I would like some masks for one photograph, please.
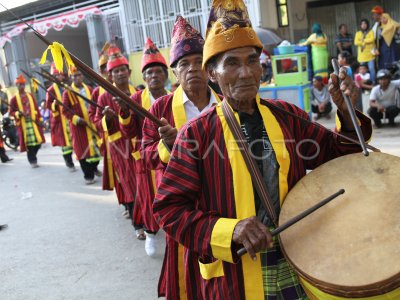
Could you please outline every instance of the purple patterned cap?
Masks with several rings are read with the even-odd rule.
[[[171,42],[170,57],[170,67],[172,67],[184,56],[191,54],[198,53],[203,54],[204,40],[199,31],[192,27],[182,16],[178,16],[173,29]]]

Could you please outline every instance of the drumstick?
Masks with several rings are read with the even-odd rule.
[[[357,120],[356,116],[355,111],[349,97],[342,91],[342,94],[352,121],[354,127],[357,135],[364,154],[366,156],[370,155],[369,154],[368,149],[367,151],[365,140],[362,132]],[[339,83],[340,85],[341,81],[339,77],[339,65],[337,59],[333,58],[335,59],[332,59],[332,65],[334,69],[334,73],[338,76]]]
[[[278,235],[280,233],[293,225],[304,218],[323,206],[340,195],[345,193],[345,189],[340,189],[339,191],[331,195],[313,206],[304,211],[298,215],[289,220],[285,223],[282,225],[271,231],[272,236]],[[247,250],[244,248],[240,248],[237,252],[238,257],[240,257],[247,253]]]

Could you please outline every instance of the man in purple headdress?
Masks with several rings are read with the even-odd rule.
[[[144,121],[142,146],[143,154],[147,167],[162,175],[169,160],[169,150],[173,145],[179,129],[186,123],[220,102],[218,95],[207,85],[208,80],[207,73],[202,67],[204,40],[200,33],[187,22],[183,17],[179,16],[175,23],[172,34],[170,57],[170,65],[180,85],[173,94],[163,96],[152,105],[150,112],[165,122],[165,126],[159,127],[148,119]],[[186,283],[182,280],[184,275],[183,246],[178,244],[174,239],[167,235],[166,250],[159,286],[159,295],[164,296],[168,299],[186,299]],[[155,176],[159,179],[163,176]],[[193,296],[194,291],[189,292]],[[157,187],[160,182],[156,182]]]

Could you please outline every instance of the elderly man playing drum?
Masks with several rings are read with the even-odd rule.
[[[156,218],[163,229],[185,247],[186,254],[185,269],[187,296],[190,300],[193,293],[200,290],[204,299],[308,299],[297,277],[283,256],[278,239],[272,237],[270,232],[276,225],[281,206],[289,190],[310,170],[338,156],[361,151],[359,145],[350,143],[328,130],[309,121],[307,113],[287,102],[260,99],[258,92],[262,70],[259,61],[262,45],[251,26],[246,8],[242,0],[223,1],[213,0],[204,48],[203,63],[211,80],[219,84],[225,100],[199,117],[191,121],[181,129],[173,147],[171,158],[156,195],[153,207]],[[355,103],[358,97],[352,82],[343,71],[339,75],[344,80],[340,87],[337,76],[331,75],[330,94],[338,109],[336,130],[343,135],[354,137],[354,129],[344,103],[341,88]],[[368,141],[372,132],[370,120],[357,111],[357,117],[364,135]],[[235,252],[243,246],[249,252],[240,259]],[[270,197],[256,188],[264,184]],[[201,278],[193,278],[196,269],[200,270]]]

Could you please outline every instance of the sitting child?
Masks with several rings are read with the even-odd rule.
[[[347,69],[347,73],[354,81],[353,72],[351,66],[351,54],[347,51],[343,51],[339,53],[338,58],[338,62],[340,66],[340,67],[344,67]]]
[[[359,67],[359,72],[355,74],[355,82],[356,86],[360,88],[364,91],[370,91],[373,87],[373,83],[370,79],[370,74],[368,71],[368,63],[361,63]]]

